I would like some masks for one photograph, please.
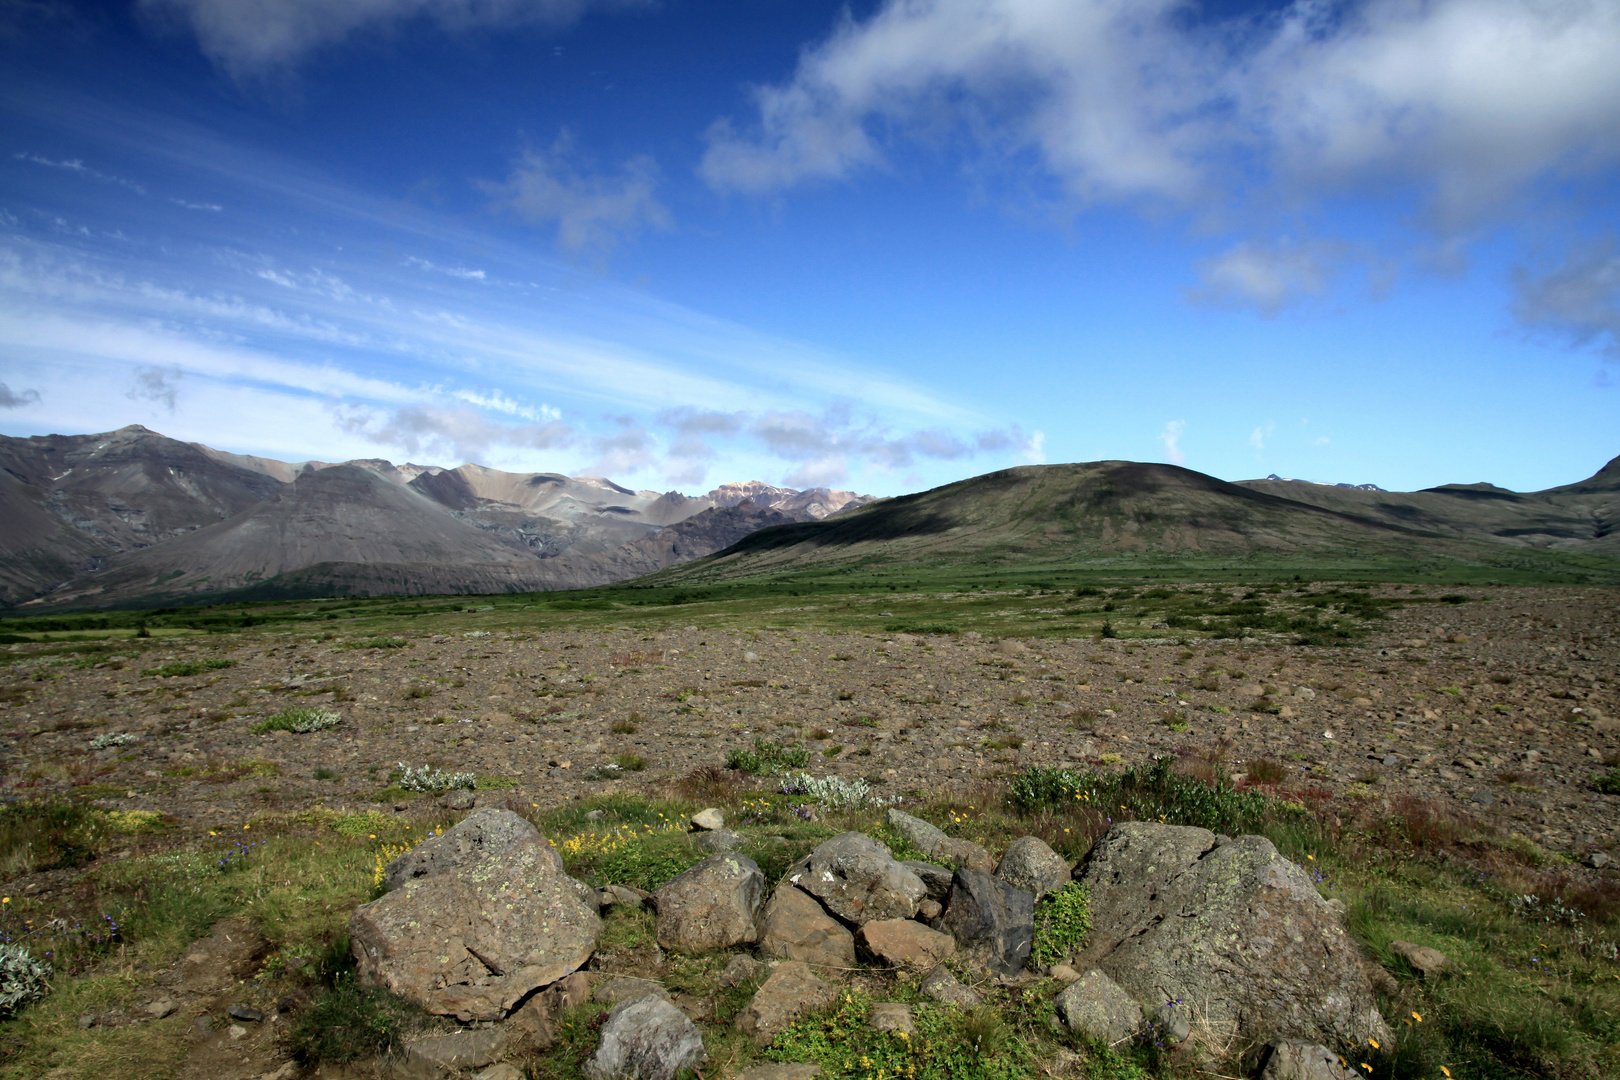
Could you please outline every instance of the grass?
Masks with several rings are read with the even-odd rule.
[[[755,737],[752,748],[747,750],[735,749],[727,752],[726,767],[746,774],[771,777],[780,776],[791,770],[804,768],[810,757],[807,749]]]
[[[165,678],[191,676],[214,670],[225,669],[236,665],[236,661],[227,659],[213,658],[201,661],[178,661],[166,663],[154,668],[145,669],[140,672],[142,677],[158,677]]]

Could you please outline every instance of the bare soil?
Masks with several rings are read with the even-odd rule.
[[[414,637],[407,648],[347,648],[342,641],[247,634],[156,642],[138,657],[77,668],[54,656],[16,660],[0,685],[4,786],[14,796],[76,788],[110,808],[161,810],[191,829],[241,823],[264,811],[304,808],[422,810],[427,799],[387,787],[397,763],[479,773],[514,785],[499,794],[547,805],[606,790],[655,788],[762,739],[808,747],[812,773],[868,777],[896,793],[978,783],[1033,764],[1123,768],[1169,753],[1206,757],[1219,772],[1320,799],[1387,803],[1403,797],[1443,800],[1506,831],[1581,859],[1619,841],[1620,797],[1595,794],[1590,782],[1620,758],[1620,608],[1608,589],[1489,588],[1465,590],[1469,603],[1407,606],[1352,646],[1324,648],[1254,640],[993,640],[972,635],[874,636],[687,628],[654,633],[533,629]],[[308,734],[250,734],[251,723],[292,705],[331,708],[344,716],[336,729]],[[169,660],[234,659],[235,667],[168,679],[139,673]],[[89,740],[108,731],[134,733],[138,742],[92,752]]]

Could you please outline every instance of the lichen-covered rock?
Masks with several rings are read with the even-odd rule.
[[[982,1003],[982,998],[974,990],[960,982],[944,964],[936,967],[925,975],[920,984],[921,991],[934,1000],[962,1008],[972,1008]]]
[[[833,1003],[837,995],[836,988],[816,977],[807,965],[794,961],[780,963],[759,989],[746,1007],[739,1012],[734,1022],[735,1029],[750,1036],[755,1045],[766,1045],[776,1034],[790,1026],[801,1013],[825,1008]]]
[[[1350,1080],[1357,1074],[1340,1064],[1340,1056],[1325,1046],[1292,1040],[1284,1040],[1272,1046],[1259,1080]]]
[[[748,841],[745,836],[728,828],[722,827],[709,831],[698,832],[695,836],[695,843],[705,851],[713,852],[738,851]]]
[[[985,872],[962,868],[956,871],[945,912],[938,921],[938,927],[956,939],[971,964],[998,976],[1014,976],[1022,972],[1028,960],[1033,942],[1033,894],[1003,883]]]
[[[813,965],[851,968],[856,963],[854,937],[843,924],[829,915],[817,900],[793,886],[785,884],[775,890],[760,921],[759,950],[763,956],[798,961]]]
[[[558,871],[562,870],[561,860],[531,823],[512,811],[485,807],[472,812],[459,823],[439,835],[426,839],[390,862],[384,870],[384,886],[390,891],[398,888],[407,881],[431,876],[474,864],[490,856],[521,846],[540,847],[554,860]]]
[[[1359,1043],[1370,1037],[1386,1040],[1389,1031],[1376,1008],[1356,947],[1304,871],[1280,855],[1270,842],[1259,836],[1219,837],[1207,830],[1142,822],[1116,823],[1093,848],[1079,879],[1090,891],[1091,932],[1074,966],[1100,968],[1140,1001],[1182,1000],[1196,1003],[1215,1029],[1246,1043],[1286,1038],[1325,1043]]]
[[[855,935],[855,944],[867,955],[878,962],[898,967],[909,967],[928,971],[956,954],[956,943],[950,935],[936,931],[914,920],[872,920],[863,925]]]
[[[889,808],[885,813],[886,822],[917,849],[926,853],[931,853],[932,849],[949,838],[942,830],[924,820],[894,808]]]
[[[1071,1032],[1082,1037],[1099,1040],[1112,1047],[1131,1039],[1143,1025],[1143,1015],[1140,1007],[1130,994],[1100,970],[1094,968],[1085,972],[1078,980],[1070,984],[1054,1001],[1057,1019]]]
[[[549,985],[581,967],[591,956],[602,925],[594,907],[583,902],[548,846],[520,845],[470,865],[406,881],[403,886],[355,910],[348,927],[360,981],[383,987],[435,1013],[453,1015],[464,1021],[499,1019],[533,990]]]
[[[1052,848],[1039,838],[1032,836],[1025,836],[1017,839],[1008,847],[996,869],[995,876],[1006,884],[1032,893],[1037,901],[1047,894],[1062,889],[1070,879],[1070,867]]]
[[[673,878],[656,891],[656,936],[660,946],[691,952],[708,951],[756,941],[757,923],[766,880],[756,864],[746,857],[729,851],[712,855]]]
[[[919,877],[894,859],[887,846],[859,832],[846,832],[824,842],[788,870],[784,880],[817,898],[834,915],[855,926],[876,919],[912,918],[928,891]]]
[[[651,996],[619,1003],[608,1013],[596,1052],[585,1064],[582,1071],[589,1080],[672,1080],[681,1071],[702,1064],[707,1058],[700,1031],[688,1017],[666,999]]]
[[[593,982],[590,972],[576,971],[531,996],[509,1016],[504,1025],[511,1037],[513,1049],[521,1053],[544,1051],[555,1044],[562,1015],[590,1001]]]
[[[506,1053],[509,1041],[508,1033],[499,1028],[484,1028],[458,1031],[442,1035],[421,1036],[405,1043],[404,1056],[407,1070],[430,1074],[476,1069],[493,1063]]]
[[[983,847],[970,841],[952,838],[930,823],[899,810],[891,808],[885,812],[887,823],[930,859],[950,870],[965,867],[987,873],[994,873],[995,862]]]

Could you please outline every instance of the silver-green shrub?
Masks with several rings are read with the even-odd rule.
[[[807,796],[828,809],[859,808],[865,806],[883,806],[895,801],[875,794],[870,783],[862,779],[846,780],[835,776],[815,777],[807,773],[798,773],[785,778],[780,789],[782,793],[791,795],[800,794]]]
[[[16,944],[0,944],[0,1016],[11,1016],[50,991],[49,978],[52,972],[49,965],[33,957],[26,947]]]
[[[397,785],[407,790],[419,792],[438,792],[458,789],[475,790],[477,781],[477,774],[468,772],[447,773],[435,767],[426,766],[413,768],[401,762],[396,764],[400,774]]]

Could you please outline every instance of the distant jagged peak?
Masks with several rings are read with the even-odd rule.
[[[779,499],[785,499],[801,494],[798,490],[774,486],[758,480],[724,483],[709,492],[705,497],[719,507],[734,507],[747,500],[761,506],[771,506]]]
[[[1313,484],[1344,489],[1367,491],[1386,491],[1382,487],[1371,483],[1365,483],[1355,484],[1343,482],[1328,484],[1296,478],[1286,478],[1274,473],[1266,475],[1265,480],[1288,483],[1298,483]]]

